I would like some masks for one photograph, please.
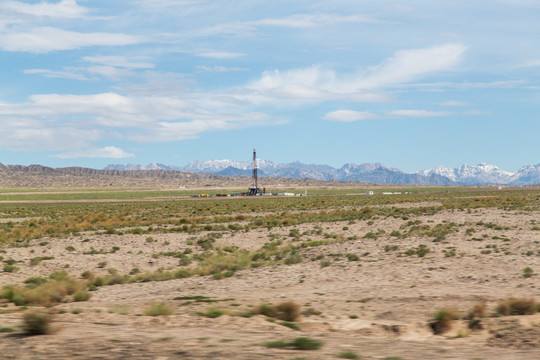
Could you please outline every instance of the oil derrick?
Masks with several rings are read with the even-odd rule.
[[[264,192],[259,189],[258,186],[258,165],[256,155],[256,149],[253,149],[253,173],[252,171],[253,184],[249,189],[248,196],[262,195]]]

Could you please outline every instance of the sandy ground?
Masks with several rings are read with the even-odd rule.
[[[428,225],[454,222],[462,225],[440,242],[433,242],[431,237],[417,236],[399,239],[389,234],[394,230],[402,231],[407,221],[399,218],[384,218],[372,222],[306,224],[290,227],[229,232],[215,241],[218,246],[230,245],[251,250],[259,248],[269,241],[269,233],[278,234],[283,241],[294,241],[288,234],[293,227],[303,233],[321,225],[324,233],[339,234],[352,239],[307,249],[302,263],[259,268],[239,271],[233,277],[217,280],[204,276],[166,281],[107,286],[97,289],[89,301],[67,303],[56,306],[55,331],[53,335],[26,337],[19,331],[0,335],[0,354],[6,359],[331,359],[346,351],[354,352],[366,359],[398,358],[406,359],[540,359],[540,314],[527,316],[489,317],[481,321],[482,329],[469,330],[465,320],[455,321],[451,330],[443,335],[434,335],[427,323],[436,309],[451,308],[466,314],[475,304],[486,300],[490,314],[499,301],[511,297],[540,297],[537,274],[528,279],[522,276],[525,266],[540,272],[540,231],[533,230],[531,224],[540,220],[537,212],[526,212],[482,209],[471,211],[445,211],[432,216],[420,216],[407,220],[419,220]],[[64,269],[77,276],[87,270],[103,275],[112,267],[123,275],[135,267],[143,271],[177,268],[178,259],[154,254],[191,248],[197,253],[197,247],[188,245],[190,234],[163,234],[141,235],[85,235],[66,239],[46,238],[32,241],[30,248],[4,248],[3,258],[19,260],[19,272],[0,274],[0,285],[19,283],[32,276],[46,276],[55,270]],[[238,315],[262,303],[276,304],[289,299],[300,305],[305,314],[297,322],[300,332],[270,321],[261,315],[245,318]],[[311,351],[266,348],[263,342],[294,339],[300,335],[324,341],[323,348]],[[145,308],[156,302],[165,302],[175,310],[172,316],[142,316]],[[5,311],[0,316],[0,327],[18,328],[22,317],[21,311]],[[221,300],[213,303],[191,303],[173,298],[199,295]],[[423,244],[431,250],[425,257],[407,256],[402,253]],[[213,307],[231,314],[212,319],[196,314]],[[31,267],[30,259],[38,256],[54,256]],[[310,234],[301,237],[300,241],[325,239],[323,235]],[[378,239],[362,238],[366,233],[385,230]],[[322,268],[319,260],[309,260],[323,254],[330,264]],[[477,225],[479,221],[501,225],[503,230]],[[350,261],[344,256],[330,255],[356,253],[360,261]],[[103,254],[85,254],[93,249],[108,252]],[[387,245],[397,245],[397,250],[385,251]],[[444,256],[452,249],[456,256]],[[10,304],[4,304],[6,310],[15,308]],[[109,252],[115,246],[120,249]]]

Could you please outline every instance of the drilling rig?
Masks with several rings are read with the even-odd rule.
[[[249,187],[249,190],[247,194],[249,196],[263,195],[265,191],[261,190],[258,186],[258,167],[256,155],[256,149],[253,149],[253,170],[252,175],[253,181],[253,185]]]

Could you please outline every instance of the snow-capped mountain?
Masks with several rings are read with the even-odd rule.
[[[281,164],[266,160],[258,159],[259,175],[262,177],[267,176],[293,178],[308,178],[320,180],[359,181],[370,183],[387,184],[462,186],[480,185],[507,185],[520,186],[540,183],[540,164],[524,166],[519,171],[514,173],[503,170],[494,165],[483,163],[476,165],[463,165],[458,168],[449,168],[442,166],[413,173],[406,173],[399,169],[387,167],[380,163],[346,164],[337,169],[327,165],[307,164],[296,162]],[[159,169],[230,176],[251,175],[252,161],[211,160],[209,161],[194,161],[183,167],[173,166],[153,163],[146,165],[129,164],[125,165],[108,165],[105,170],[155,170]]]
[[[153,162],[147,165],[137,164],[129,164],[125,165],[117,164],[111,164],[104,168],[104,170],[161,170],[159,169],[166,170],[176,170],[176,168],[174,167],[164,165]]]
[[[195,160],[184,167],[180,168],[182,171],[200,173],[216,173],[224,170],[231,167],[242,170],[247,170],[252,169],[253,165],[253,161],[244,161],[244,162],[228,160],[217,160],[201,161]],[[270,161],[257,159],[259,169],[265,170],[268,169],[274,169],[278,165]]]
[[[512,177],[512,185],[520,186],[534,184],[540,184],[540,164],[535,165],[529,165],[521,167],[517,173]]]
[[[447,178],[458,184],[465,185],[473,185],[496,184],[505,185],[511,183],[515,174],[515,173],[504,171],[497,167],[497,166],[485,163],[481,163],[473,166],[469,165],[462,165],[461,167],[452,169],[441,166],[431,169],[418,172],[425,176],[429,176],[432,174],[436,174]]]

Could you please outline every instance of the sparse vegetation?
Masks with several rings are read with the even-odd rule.
[[[539,189],[510,190],[496,193],[486,188],[471,189],[424,188],[402,196],[347,197],[339,193],[322,197],[209,199],[143,202],[78,203],[38,204],[2,204],[1,218],[30,218],[20,221],[0,223],[1,263],[5,271],[4,278],[20,279],[29,269],[38,275],[2,288],[0,296],[13,304],[2,303],[2,312],[15,312],[34,305],[49,307],[72,301],[87,301],[93,293],[92,308],[84,307],[84,315],[72,318],[86,319],[92,312],[107,311],[107,306],[94,305],[102,298],[92,291],[104,286],[192,278],[171,283],[175,293],[169,295],[169,311],[179,307],[183,315],[208,322],[192,315],[214,318],[225,314],[246,317],[261,314],[274,324],[297,330],[310,328],[303,323],[296,323],[300,317],[313,317],[309,322],[332,324],[333,319],[371,319],[389,298],[374,290],[371,285],[350,292],[351,304],[340,304],[331,299],[336,293],[322,281],[339,281],[342,273],[347,280],[351,271],[372,273],[407,264],[420,270],[404,286],[405,292],[415,287],[423,301],[439,296],[447,302],[444,291],[426,291],[430,280],[439,281],[447,274],[454,274],[467,283],[500,286],[515,290],[517,282],[520,296],[536,294],[535,274],[532,268],[540,251],[539,243],[531,234],[533,223],[528,220],[517,227],[509,220],[494,219],[490,212],[495,210],[508,217],[517,214],[531,220],[538,210]],[[269,304],[247,304],[238,294],[234,305],[226,299],[193,294],[209,291],[208,281],[225,279],[217,287],[229,288],[238,282],[253,281],[261,273],[268,282],[278,300],[262,296],[259,301],[273,301]],[[527,314],[538,309],[534,300],[521,301],[507,300],[496,306],[491,303],[489,311],[499,316]],[[458,315],[456,311],[440,310],[431,319],[434,332],[444,334]],[[487,328],[488,303],[480,302],[463,312],[464,319],[482,324]],[[506,260],[489,275],[466,266],[456,271],[456,265],[477,259],[487,263],[499,258]],[[299,305],[284,300],[310,288],[302,312]],[[48,268],[62,268],[67,262],[76,278],[64,271],[49,277],[39,273]],[[354,351],[338,353],[334,348],[327,355],[343,358],[361,358]],[[136,307],[129,316],[163,314]],[[70,305],[57,307],[57,312],[80,313],[83,308],[74,308]],[[293,341],[281,341],[276,347],[299,348]],[[247,326],[260,323],[260,319],[243,320],[236,317],[230,321],[246,321]],[[380,313],[382,320],[397,315],[393,311]],[[205,308],[205,303],[221,302],[219,308]],[[134,258],[127,262],[117,261],[126,254]],[[215,346],[219,339],[208,337],[208,344]],[[282,270],[294,275],[283,281]],[[79,255],[87,263],[83,266],[77,263]],[[244,247],[243,239],[256,239]],[[395,292],[395,302],[402,302],[399,294]],[[395,279],[403,284],[397,269]],[[317,272],[322,273],[320,289]],[[478,295],[469,294],[466,302]],[[493,294],[486,292],[486,298],[492,299]],[[295,334],[287,329],[280,329],[285,333]],[[324,314],[312,307],[324,309]],[[225,320],[217,319],[216,326]],[[20,273],[10,275],[7,270]]]
[[[531,298],[509,298],[498,303],[495,310],[497,315],[529,315],[533,314],[537,312],[537,305],[535,300]]]
[[[358,360],[362,358],[362,357],[355,352],[348,350],[350,351],[345,351],[341,352],[336,355],[338,358],[345,359],[349,359]]]
[[[294,348],[300,350],[316,350],[322,347],[323,343],[318,340],[305,337],[298,337],[291,341],[285,341],[281,340],[264,343],[266,347],[273,348]]]
[[[442,309],[435,312],[429,324],[435,335],[439,335],[444,333],[448,331],[451,327],[452,321],[458,319],[459,317],[458,313],[454,310],[446,309]]]
[[[46,335],[51,333],[51,324],[53,321],[53,315],[47,311],[39,310],[26,312],[23,317],[23,329],[26,334],[31,335]]]
[[[293,322],[297,320],[301,312],[301,306],[291,301],[287,301],[281,303],[277,305],[272,305],[264,304],[260,305],[254,309],[253,314],[259,314],[264,315],[268,317],[274,318],[288,322]]]
[[[144,310],[144,315],[149,316],[155,316],[172,315],[174,312],[172,308],[168,305],[165,303],[161,302],[159,303],[155,303],[151,305]]]

